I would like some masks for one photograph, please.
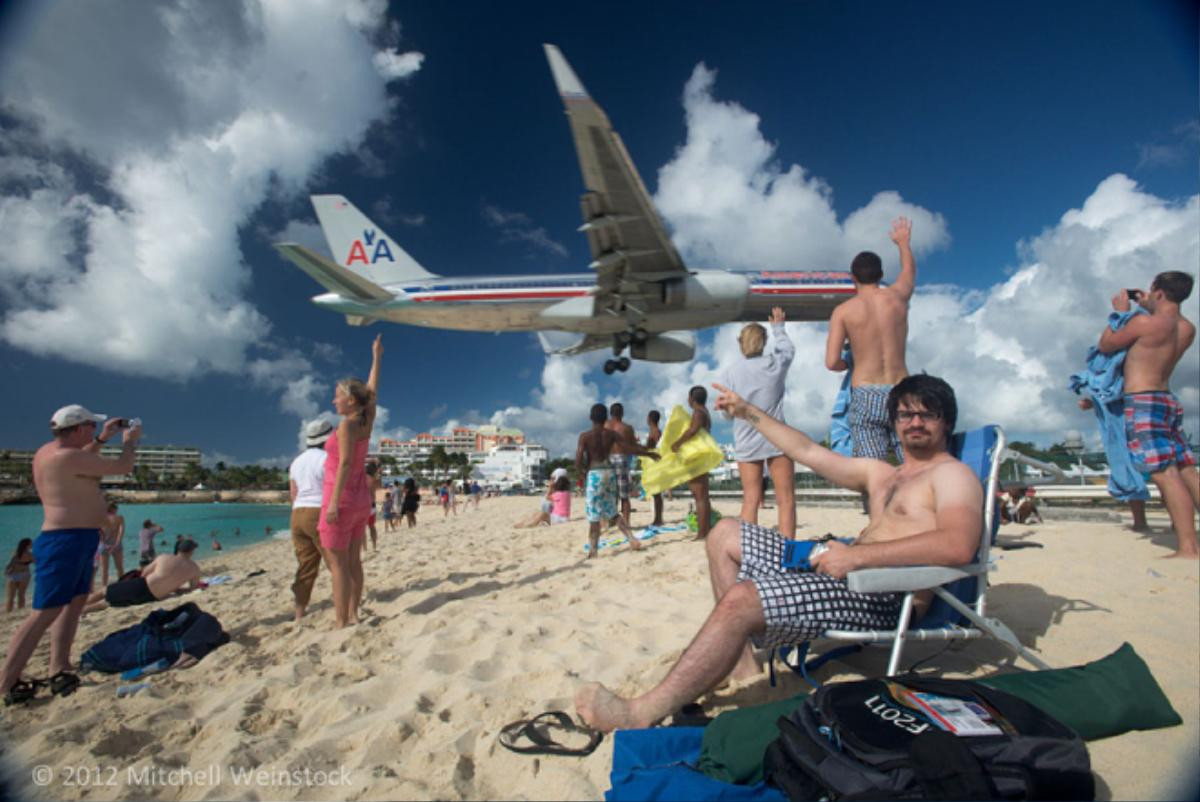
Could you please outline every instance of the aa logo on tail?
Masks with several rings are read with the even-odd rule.
[[[350,249],[346,263],[347,267],[358,261],[365,265],[374,264],[381,259],[385,259],[390,262],[395,261],[385,236],[379,236],[376,242],[377,232],[373,229],[363,230],[363,238],[354,240]],[[367,252],[368,248],[374,248],[369,259]]]

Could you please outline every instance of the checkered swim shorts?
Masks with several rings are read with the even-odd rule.
[[[751,639],[756,647],[764,648],[797,643],[815,638],[828,629],[894,629],[897,625],[901,601],[901,594],[864,594],[850,591],[845,580],[819,574],[780,567],[786,540],[777,531],[742,521],[741,526],[742,563],[737,577],[738,581],[753,581],[765,613],[766,632]]]
[[[631,467],[632,456],[624,454],[614,454],[609,456],[609,461],[615,475],[617,488],[617,497],[622,500],[630,499],[631,479]]]
[[[903,460],[903,454],[893,427],[888,420],[887,401],[892,385],[865,385],[852,388],[848,420],[851,431],[853,450],[852,456],[886,460],[889,452],[894,453],[898,459]]]
[[[1170,391],[1151,391],[1124,395],[1125,430],[1130,454],[1135,469],[1145,474],[1156,473],[1173,464],[1183,467],[1194,466],[1196,462],[1182,434],[1183,407]]]

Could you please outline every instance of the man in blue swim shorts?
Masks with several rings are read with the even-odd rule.
[[[633,535],[626,520],[617,509],[618,484],[610,458],[619,440],[619,435],[605,426],[609,414],[603,404],[594,404],[590,412],[591,428],[580,434],[577,447],[576,464],[579,475],[585,476],[586,500],[585,511],[589,524],[589,559],[596,557],[602,522],[617,525],[626,536],[632,550],[639,550],[642,544]],[[658,454],[642,446],[635,441],[621,443],[628,452],[659,459]]]
[[[1194,516],[1200,508],[1200,476],[1197,472],[1195,459],[1182,433],[1183,408],[1169,388],[1169,380],[1176,366],[1194,341],[1196,327],[1180,313],[1180,306],[1191,294],[1195,280],[1190,274],[1169,270],[1155,276],[1149,291],[1122,289],[1112,298],[1113,309],[1119,312],[1129,311],[1133,298],[1150,314],[1135,314],[1124,326],[1114,332],[1107,324],[1100,338],[1098,349],[1109,355],[1126,349],[1124,365],[1124,393],[1125,431],[1133,466],[1157,484],[1177,538],[1177,548],[1172,557],[1194,559],[1200,558]]]
[[[25,703],[34,697],[37,687],[20,676],[47,628],[51,631],[50,658],[50,689],[56,695],[69,695],[79,684],[79,678],[71,672],[70,651],[82,609],[88,597],[100,531],[106,520],[107,504],[98,484],[102,476],[131,473],[142,428],[137,420],[132,427],[126,419],[111,418],[97,435],[97,426],[106,416],[93,414],[80,405],[68,405],[55,412],[50,422],[53,439],[38,450],[33,459],[33,480],[44,510],[44,526],[32,545],[35,559],[33,610],[12,636],[0,678],[0,690],[7,704]],[[119,430],[124,430],[122,455],[115,459],[100,457],[100,447]]]

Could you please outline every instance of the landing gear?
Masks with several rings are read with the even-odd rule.
[[[624,372],[628,370],[631,364],[631,360],[627,357],[621,357],[617,359],[611,359],[606,361],[603,368],[606,375],[610,375],[617,371]]]

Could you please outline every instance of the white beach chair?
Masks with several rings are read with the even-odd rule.
[[[910,640],[941,641],[993,638],[1005,644],[1038,668],[1049,669],[1049,665],[1022,645],[1010,628],[996,618],[986,616],[986,597],[990,550],[998,524],[995,501],[1001,456],[1005,445],[1005,438],[1000,426],[991,425],[953,436],[950,451],[977,473],[984,487],[983,529],[975,562],[956,567],[916,566],[863,569],[848,573],[848,587],[858,593],[904,593],[898,624],[896,630],[827,630],[822,638],[851,644],[808,659],[809,642],[779,650],[784,663],[815,685],[808,673],[830,660],[860,649],[863,644],[892,644],[886,676],[897,674],[905,642]],[[914,593],[931,589],[935,596],[926,614],[911,627]]]

